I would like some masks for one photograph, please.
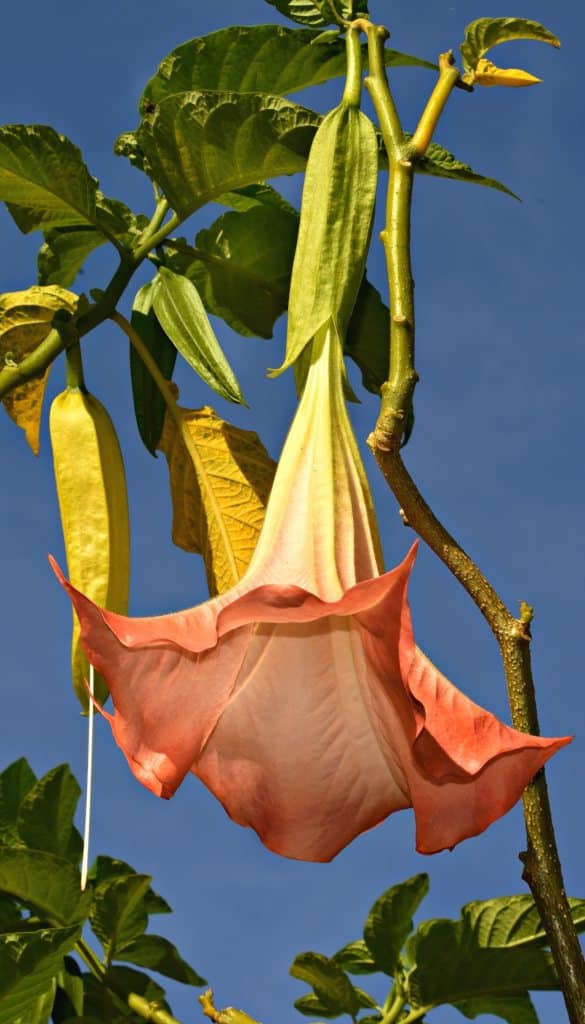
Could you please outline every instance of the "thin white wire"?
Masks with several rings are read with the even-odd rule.
[[[94,690],[94,666],[89,664],[89,689],[90,697],[88,713],[88,735],[87,758],[85,814],[82,861],[81,866],[81,891],[85,890],[87,882],[89,858],[89,847],[91,812],[92,781],[93,769],[93,746],[94,724],[94,706],[93,702]]]

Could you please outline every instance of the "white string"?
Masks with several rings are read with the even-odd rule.
[[[88,713],[88,735],[87,758],[85,813],[82,859],[81,868],[81,891],[85,890],[87,882],[89,858],[89,846],[91,811],[93,756],[94,714],[94,706],[93,702],[94,692],[94,666],[89,664],[89,689],[90,697]]]

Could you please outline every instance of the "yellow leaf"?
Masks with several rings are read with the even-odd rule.
[[[56,310],[65,309],[73,314],[77,304],[77,296],[57,286],[34,286],[26,290],[0,295],[0,365],[16,365],[39,346],[51,329],[51,322]],[[44,393],[49,369],[42,376],[31,380],[11,391],[3,400],[6,410],[15,423],[24,430],[26,439],[34,454],[38,454],[40,423]]]
[[[521,69],[509,68],[499,68],[487,59],[483,58],[478,61],[476,69],[472,76],[472,84],[486,86],[497,86],[522,87],[540,83],[542,80]]]
[[[230,588],[242,577],[252,556],[260,531],[275,469],[275,465],[255,432],[243,430],[223,420],[208,406],[198,409],[180,409],[193,441],[195,458],[191,457],[173,419],[167,413],[159,447],[168,460],[173,511],[172,537],[175,544],[185,550],[201,554],[204,559],[209,590],[212,596]]]

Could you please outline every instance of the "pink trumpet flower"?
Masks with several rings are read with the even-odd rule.
[[[340,342],[331,323],[314,338],[304,390],[280,459],[258,545],[245,576],[231,590],[194,608],[163,616],[133,619],[100,609],[59,575],[79,614],[83,649],[110,688],[115,714],[102,710],[137,779],[158,796],[171,797],[189,770],[203,781],[237,823],[253,828],[267,847],[278,854],[307,861],[328,861],[356,837],[400,809],[414,807],[417,850],[432,854],[479,833],[511,808],[538,769],[571,738],[547,739],[512,730],[457,690],[415,646],[406,593],[416,545],[397,568],[380,575],[380,553],[369,491],[343,398],[343,366]]]

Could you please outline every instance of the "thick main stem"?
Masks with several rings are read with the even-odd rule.
[[[414,304],[409,252],[410,215],[412,172],[403,150],[383,128],[394,116],[394,106],[384,110],[384,95],[388,88],[382,60],[376,60],[375,83],[368,85],[384,134],[390,165],[386,228],[382,234],[387,260],[391,310],[391,348],[389,380],[382,386],[380,415],[368,442],[382,472],[401,507],[407,521],[463,585],[485,617],[498,642],[504,666],[513,726],[518,730],[538,734],[539,726],[530,657],[530,632],[525,618],[515,619],[477,566],[439,521],[418,490],[401,458],[400,448],[416,378],[414,363]],[[545,927],[571,1024],[585,1024],[585,963],[567,902],[544,772],[540,771],[524,793],[523,802],[528,851],[520,856],[524,864],[523,876],[530,888]],[[446,76],[450,70],[444,61],[441,70],[444,88],[435,91],[435,102],[427,105],[418,142],[419,151],[430,143],[434,126],[454,83]]]

